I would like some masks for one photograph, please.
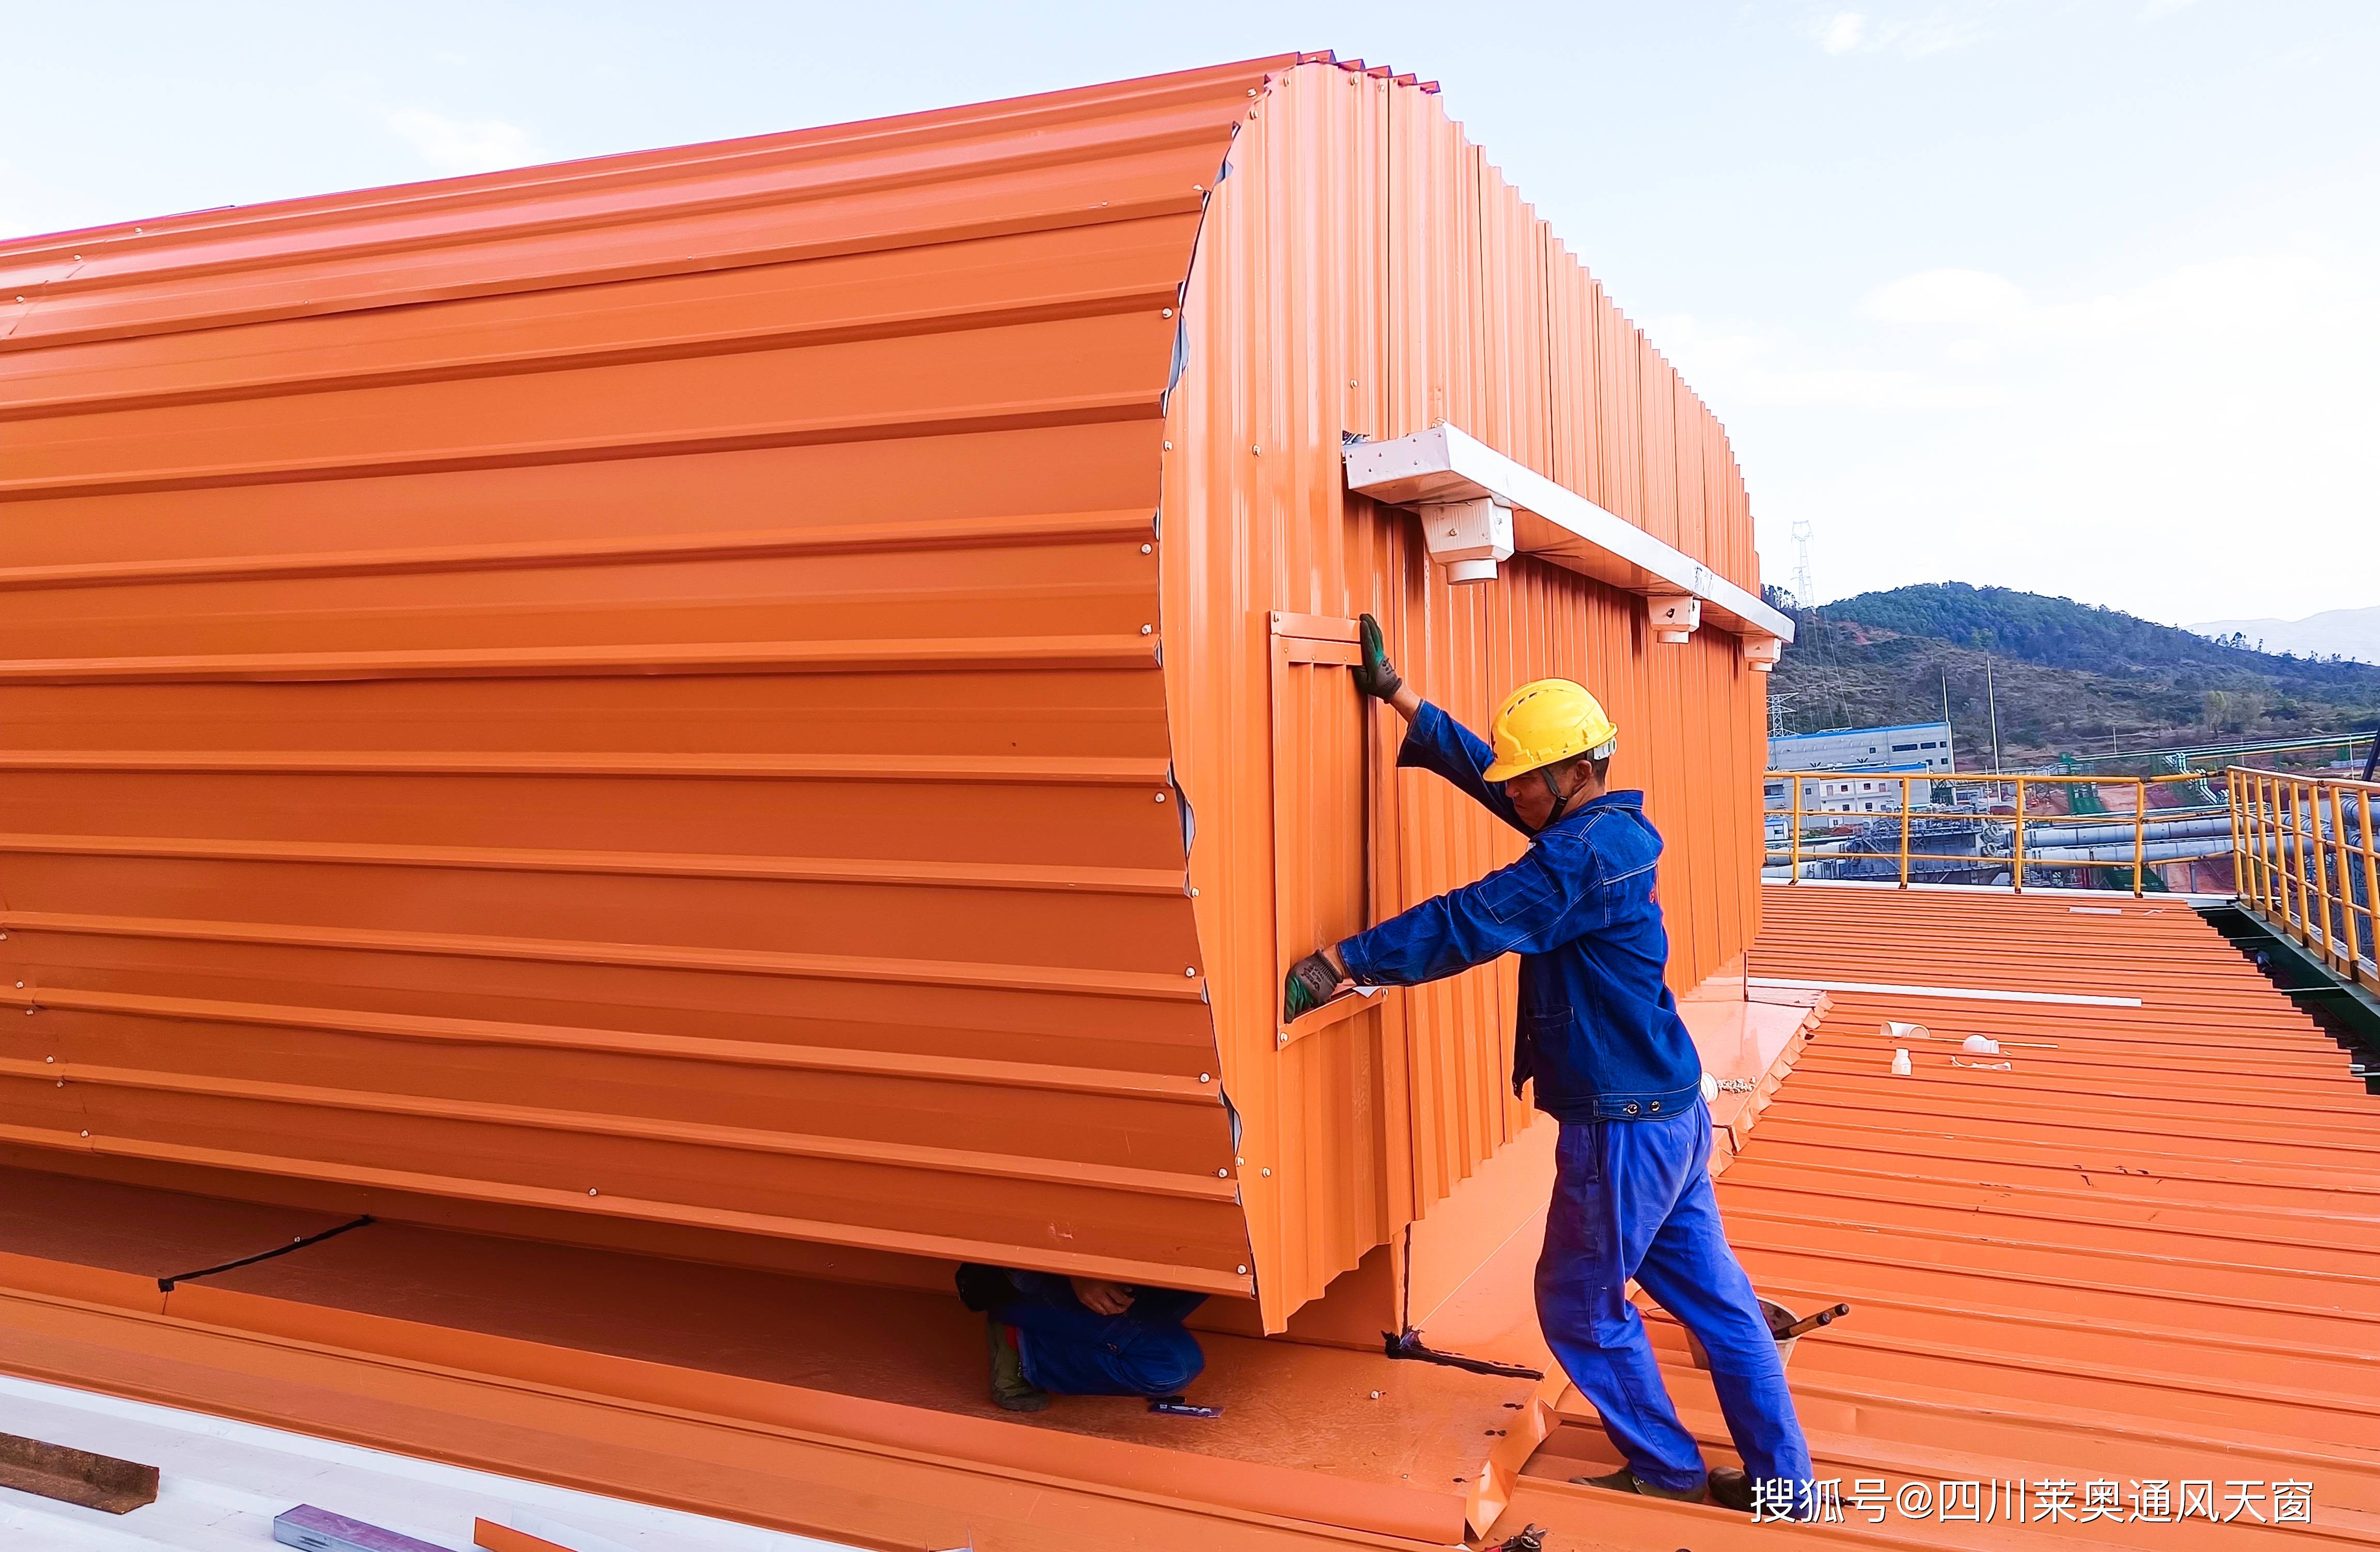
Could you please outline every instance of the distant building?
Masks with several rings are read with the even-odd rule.
[[[1769,739],[1768,769],[1843,773],[1840,777],[1814,778],[1803,781],[1801,805],[1804,813],[1890,813],[1900,809],[1903,775],[1949,774],[1954,768],[1952,735],[1948,723],[1933,723],[1830,730]],[[1792,799],[1783,779],[1771,779],[1766,783],[1766,805],[1775,810],[1792,807]],[[1931,804],[1931,782],[1911,782],[1910,794],[1913,806]]]

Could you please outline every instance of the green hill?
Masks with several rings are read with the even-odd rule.
[[[2212,739],[2300,738],[2368,729],[2380,721],[2380,666],[2337,659],[2320,660],[2254,652],[2237,637],[2222,642],[2107,608],[2022,592],[1944,582],[1865,593],[1805,611],[1774,589],[1771,600],[1795,616],[1800,633],[1773,677],[1772,693],[1782,731],[1940,718],[1946,691],[1963,765],[1988,764],[1990,724],[1985,690],[1987,667],[1998,705],[2000,743],[2008,762]]]

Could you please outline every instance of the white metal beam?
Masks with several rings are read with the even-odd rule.
[[[1594,503],[1496,451],[1454,426],[1443,423],[1401,438],[1349,445],[1343,452],[1349,490],[1391,506],[1413,507],[1488,499],[1512,509],[1514,547],[1621,589],[1651,597],[1687,594],[1701,600],[1701,619],[1741,636],[1791,642],[1795,630],[1791,618],[1678,549]]]

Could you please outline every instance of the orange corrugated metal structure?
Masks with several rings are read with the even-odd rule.
[[[1391,776],[1399,728],[1334,684],[1326,705],[1273,640],[1352,639],[1352,616],[1376,612],[1415,687],[1480,728],[1510,687],[1551,673],[1585,679],[1624,729],[1614,783],[1643,788],[1670,844],[1662,873],[1678,989],[1691,987],[1741,952],[1757,926],[1755,776],[1766,753],[1761,684],[1730,638],[1711,631],[1678,647],[1655,643],[1637,598],[1523,556],[1491,587],[1451,588],[1427,562],[1413,520],[1343,492],[1342,433],[1387,439],[1446,420],[1757,592],[1745,489],[1716,420],[1426,92],[1385,72],[1307,67],[1284,73],[1247,110],[1226,177],[1210,204],[1185,297],[1185,363],[1167,424],[1165,599],[1173,760],[1201,831],[1190,859],[1225,1071],[1246,1130],[1241,1155],[1278,1173],[1244,1181],[1264,1296],[1292,1307],[1450,1191],[1526,1119],[1504,1082],[1514,986],[1511,963],[1400,994],[1278,1047],[1276,1002],[1284,959],[1340,933],[1345,913],[1300,944],[1277,935],[1273,915],[1319,871],[1377,920],[1512,859],[1521,841],[1430,776]],[[1310,792],[1283,792],[1283,772],[1339,771],[1329,790],[1365,789],[1369,869],[1354,874]]]
[[[1344,670],[1354,614],[1378,611],[1415,683],[1475,724],[1505,686],[1550,671],[1588,679],[1625,729],[1619,779],[1652,789],[1681,987],[1739,955],[1754,930],[1760,683],[1726,636],[1655,646],[1634,597],[1524,556],[1491,588],[1451,590],[1427,562],[1411,517],[1343,495],[1341,435],[1395,436],[1445,419],[1756,590],[1742,484],[1712,417],[1412,79],[1292,56],[980,107],[0,245],[0,954],[23,1008],[0,1047],[0,1138],[16,1162],[306,1205],[901,1282],[960,1255],[1258,1297],[1269,1330],[1472,1173],[1524,1118],[1504,1085],[1510,971],[1337,1010],[1282,1039],[1274,1013],[1282,958],[1478,874],[1518,846],[1427,781],[1391,778],[1392,719],[1358,704]]]

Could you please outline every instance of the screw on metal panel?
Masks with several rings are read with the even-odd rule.
[[[1173,316],[1173,311],[1171,307],[1161,309],[1161,317],[1166,318],[1170,318]]]
[[[1204,188],[1203,184],[1194,183],[1193,187],[1194,192],[1204,192]]]
[[[1162,443],[1162,450],[1172,450],[1172,445],[1171,441],[1167,440]]]
[[[1235,1156],[1235,1166],[1244,1167],[1245,1164],[1245,1160],[1244,1156]]]
[[[1285,1031],[1277,1035],[1277,1046],[1285,1047],[1291,1038]]]
[[[1229,1169],[1225,1167],[1219,1167],[1218,1172],[1218,1178],[1228,1178],[1229,1174]]]
[[[54,1064],[55,1060],[55,1055],[44,1057],[45,1062]]]
[[[1198,898],[1200,895],[1200,891],[1197,887],[1193,886],[1190,891],[1191,898]]]
[[[1236,1267],[1237,1275],[1244,1276],[1248,1275],[1248,1267],[1245,1265],[1241,1265]]]
[[[1211,1082],[1211,1073],[1203,1072],[1198,1075],[1198,1080],[1200,1083],[1204,1084]]]
[[[1195,977],[1197,973],[1194,965],[1193,967],[1185,967],[1184,973],[1185,977]]]
[[[31,1007],[28,1007],[23,1010],[26,1016],[31,1016],[36,1010]]]
[[[88,1138],[91,1134],[87,1129],[81,1130],[79,1135],[84,1138]]]
[[[1145,555],[1151,554],[1153,549],[1152,545],[1145,543],[1140,547],[1140,553]]]
[[[1260,456],[1262,450],[1260,445],[1252,445],[1251,449],[1253,455]]]
[[[1148,624],[1145,624],[1140,627],[1140,634],[1145,636],[1153,633],[1153,625]]]
[[[599,1192],[597,1188],[589,1188],[588,1194],[591,1197],[597,1196]]]
[[[15,983],[16,987],[21,989],[25,986],[26,983],[20,980]]]
[[[1370,1392],[1370,1399],[1376,1400],[1380,1399],[1385,1393],[1380,1390],[1376,1389]]]
[[[1247,96],[1254,99],[1258,94],[1257,89],[1247,89]]]
[[[1273,1172],[1268,1166],[1260,1170],[1260,1174],[1262,1178],[1270,1178]]]
[[[1161,803],[1166,800],[1166,794],[1162,792],[1159,792],[1153,795],[1153,800]]]

